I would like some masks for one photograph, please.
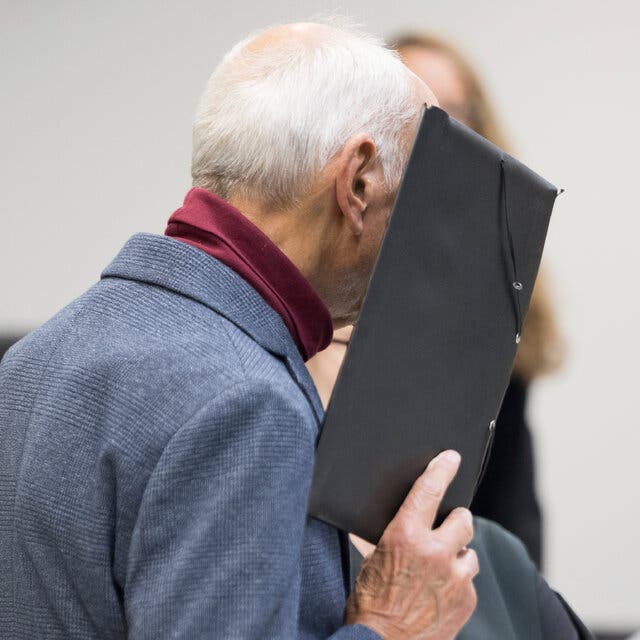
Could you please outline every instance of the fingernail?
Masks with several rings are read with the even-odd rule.
[[[456,464],[460,463],[461,458],[460,454],[454,450],[447,450],[440,455],[449,462]]]

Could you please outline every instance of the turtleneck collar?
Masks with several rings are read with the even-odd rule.
[[[230,204],[207,190],[193,187],[187,194],[182,207],[175,211],[169,219],[165,234],[198,248],[222,262],[248,282],[282,318],[305,361],[330,345],[333,329],[328,309],[303,275],[293,263],[262,231]]]

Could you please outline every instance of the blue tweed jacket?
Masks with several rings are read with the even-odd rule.
[[[12,640],[314,638],[373,640],[379,636],[362,626],[341,626],[349,581],[347,540],[335,529],[305,516],[321,408],[313,383],[284,324],[254,289],[227,267],[197,249],[165,237],[143,234],[131,238],[94,287],[8,351],[0,367],[0,636]]]

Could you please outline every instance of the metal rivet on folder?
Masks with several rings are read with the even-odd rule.
[[[515,339],[516,344],[519,344],[521,340],[521,338],[520,333],[517,333]]]
[[[518,291],[522,290],[523,288],[523,287],[522,283],[518,281],[514,281],[512,284],[513,288]]]

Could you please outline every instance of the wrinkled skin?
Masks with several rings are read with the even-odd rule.
[[[377,632],[384,640],[453,640],[475,609],[477,599],[472,580],[479,570],[477,557],[474,551],[465,547],[473,537],[472,515],[466,508],[455,509],[438,528],[432,529],[439,505],[459,466],[459,456],[454,452],[445,452],[432,461],[426,471],[416,482],[394,519],[388,526],[378,544],[366,558],[352,594],[348,600],[345,621],[349,624],[362,624]]]

